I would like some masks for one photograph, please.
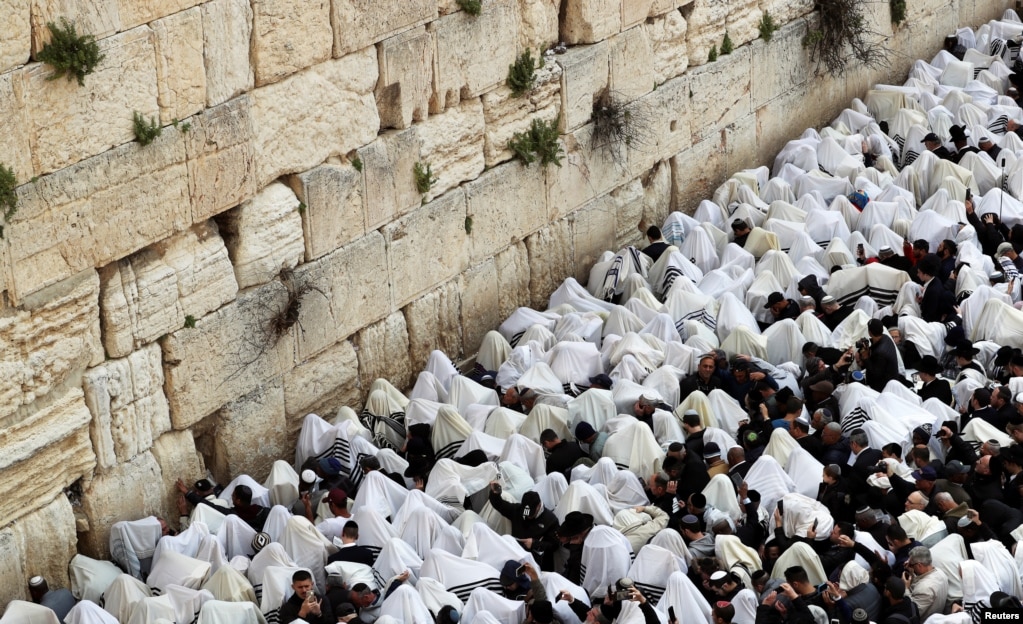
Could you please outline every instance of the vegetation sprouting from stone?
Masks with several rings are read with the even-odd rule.
[[[593,124],[592,146],[607,156],[617,165],[624,165],[627,158],[628,148],[634,148],[644,143],[643,131],[649,121],[644,113],[641,105],[626,107],[623,99],[606,88],[597,99],[593,106],[592,118]]]
[[[175,117],[172,122],[173,128],[177,129],[183,133],[188,133],[191,128],[191,122],[181,122]]]
[[[44,45],[37,55],[37,60],[54,67],[54,74],[47,79],[53,80],[63,77],[76,80],[80,86],[84,86],[84,78],[95,71],[96,67],[104,58],[93,35],[79,35],[74,24],[62,16],[60,25],[48,21],[47,26],[51,34],[51,40]]]
[[[835,77],[843,75],[851,63],[873,69],[882,69],[889,66],[889,53],[884,44],[885,40],[883,35],[871,29],[869,22],[863,11],[863,0],[817,0],[815,8],[816,18],[811,21],[803,41],[803,47],[809,51],[810,59],[815,65],[815,74]]]
[[[363,170],[363,161],[357,155],[351,162],[352,165],[360,174]]]
[[[553,163],[560,167],[564,152],[559,139],[557,119],[546,122],[539,119],[534,118],[529,129],[523,132],[515,133],[507,145],[523,162],[527,166],[538,160],[543,167]]]
[[[17,211],[17,203],[18,199],[16,194],[17,180],[13,168],[0,164],[0,213],[6,225]],[[3,226],[0,226],[0,238],[3,238]]]
[[[420,194],[424,194],[428,192],[438,180],[433,174],[431,163],[417,162],[414,166],[414,174],[416,189]]]
[[[769,12],[765,10],[763,13],[762,18],[758,25],[760,37],[766,42],[770,42],[773,37],[773,34],[778,30],[778,26]]]
[[[712,45],[708,54],[708,62],[712,62],[716,61],[718,57],[718,53],[716,45]]]
[[[192,329],[196,327],[196,318],[192,315],[186,315],[184,323],[184,328]]]
[[[162,134],[162,129],[156,117],[148,120],[136,110],[133,114],[133,127],[136,138],[141,145],[145,146],[151,143]]]
[[[482,4],[481,0],[456,0],[459,7],[463,9],[467,13],[474,16],[480,15],[482,8]]]
[[[464,228],[467,235],[471,235],[473,226],[473,216],[467,216],[464,221]]]
[[[731,54],[734,49],[733,43],[727,31],[726,31],[721,45],[720,52],[721,55],[726,55]]]
[[[890,6],[891,22],[895,25],[901,24],[905,20],[907,8],[906,0],[890,0]]]
[[[523,53],[519,55],[515,62],[509,66],[509,71],[506,83],[512,91],[513,96],[519,97],[531,90],[535,83],[536,77],[535,73],[536,63],[531,54],[531,50],[527,49]]]

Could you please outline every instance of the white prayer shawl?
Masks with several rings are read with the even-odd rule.
[[[502,592],[498,571],[488,564],[481,562],[464,559],[457,555],[441,550],[435,550],[430,552],[425,559],[420,573],[421,581],[430,578],[437,580],[449,591],[453,593],[461,600],[467,600],[474,589],[479,588],[484,588],[493,592]]]
[[[677,617],[681,616],[687,622],[691,622],[695,624],[714,624],[711,606],[685,573],[679,572],[674,572],[668,577],[665,591],[655,608],[659,612],[663,615],[669,614],[669,608],[673,608]]]
[[[498,328],[499,333],[506,339],[512,348],[516,347],[524,332],[535,324],[540,324],[552,330],[557,320],[557,315],[538,311],[524,307],[519,307]]]
[[[862,544],[872,551],[879,553],[885,558],[889,565],[894,565],[895,559],[893,554],[878,543],[876,539],[869,532],[856,530],[854,533],[854,539],[857,543]],[[862,556],[856,555],[854,561],[866,570],[870,570],[871,566]]]
[[[425,493],[442,503],[451,506],[461,505],[465,497],[474,494],[488,486],[489,482],[495,479],[498,475],[497,467],[492,463],[488,463],[475,467],[464,466],[453,461],[444,459],[437,462],[431,472]]]
[[[609,312],[615,305],[592,296],[574,277],[567,277],[549,298],[549,306],[553,308],[565,304],[571,305],[576,310],[580,312]]]
[[[267,533],[270,537],[271,541],[280,541],[280,537],[284,530],[288,521],[292,516],[291,510],[280,505],[274,505],[268,513],[266,521],[264,524],[263,532]],[[327,494],[325,492],[319,491],[317,497]],[[312,501],[314,509],[318,504],[317,500]]]
[[[204,539],[210,536],[208,528],[202,522],[192,522],[188,528],[177,535],[163,537],[157,544],[152,559],[154,567],[159,560],[163,551],[172,550],[189,557],[197,557]]]
[[[226,555],[229,559],[239,555],[252,557],[253,551],[251,546],[252,540],[256,536],[256,531],[237,515],[227,515],[217,535],[217,539]]]
[[[834,525],[834,521],[827,508],[821,503],[807,496],[797,493],[790,493],[783,497],[784,506],[783,529],[786,536],[790,537],[794,535],[805,537],[807,530],[817,521],[817,526],[816,530],[817,540],[827,539]]]
[[[380,578],[373,568],[365,564],[347,561],[338,561],[328,564],[325,568],[326,576],[334,580],[340,578],[344,584],[350,587],[360,583],[365,583],[369,588],[374,590],[383,588],[385,582],[384,579]]]
[[[142,578],[143,572],[148,571],[158,541],[162,535],[162,529],[159,521],[154,515],[140,520],[117,522],[112,526],[110,536],[110,547],[111,559],[136,578]]]
[[[653,545],[661,547],[672,553],[676,557],[680,571],[687,572],[692,561],[693,557],[680,534],[676,530],[669,528],[665,528],[660,531],[650,540],[649,545]]]
[[[499,454],[499,461],[504,462],[509,462],[525,469],[533,480],[543,477],[546,473],[544,451],[540,445],[522,435],[514,434],[507,437]]]
[[[478,621],[480,615],[487,614],[501,624],[521,624],[525,618],[526,605],[523,601],[507,599],[497,593],[481,588],[472,591],[466,602],[465,610],[461,614],[461,618],[468,622]]]
[[[454,455],[457,457],[463,456],[475,450],[480,450],[484,452],[490,462],[498,459],[503,448],[505,441],[499,438],[485,434],[481,431],[476,430],[471,433],[457,450]]]
[[[816,475],[822,474],[825,466],[804,449],[798,447],[790,455],[786,467],[786,472],[793,480],[795,487],[794,491],[810,498],[816,498],[820,479]]]
[[[724,513],[734,522],[740,517],[741,513],[739,509],[734,487],[730,479],[727,474],[718,474],[713,477],[705,487],[702,492],[707,498],[708,503]]]
[[[158,563],[154,565],[152,571],[147,579],[147,583],[155,595],[164,594],[168,585],[179,585],[192,589],[199,589],[209,576],[211,567],[209,563],[168,550],[161,557]]]
[[[434,618],[413,585],[402,584],[393,591],[383,602],[380,606],[380,617],[393,617],[398,622],[405,624],[434,624]]]
[[[235,488],[240,485],[247,485],[252,491],[252,499],[250,503],[266,507],[270,507],[269,490],[261,484],[257,482],[249,476],[244,474],[238,476],[227,485],[219,496],[225,501],[232,501],[232,495]],[[232,506],[230,503],[226,506]]]
[[[289,508],[298,498],[299,494],[298,488],[299,482],[299,476],[293,467],[283,460],[277,460],[273,464],[269,475],[264,485],[269,491],[269,497],[271,505],[282,505]]]
[[[374,570],[378,573],[381,578],[391,578],[400,574],[407,569],[410,573],[409,582],[414,584],[418,582],[423,561],[412,546],[398,537],[389,539],[381,550],[373,565]]]
[[[469,534],[466,538],[464,546],[460,554],[463,558],[477,561],[491,565],[496,571],[500,572],[507,561],[512,560],[531,563],[538,570],[538,564],[530,552],[523,549],[521,545],[511,535],[499,535],[484,523],[476,523],[471,526]]]
[[[399,485],[379,471],[373,471],[364,475],[357,494],[351,508],[353,514],[365,507],[371,508],[385,518],[393,516],[404,503],[408,495],[408,490]],[[360,523],[360,529],[364,526]]]
[[[162,598],[168,599],[176,614],[176,622],[195,622],[204,604],[215,598],[209,590],[191,588],[175,585],[168,585],[165,594]],[[150,620],[141,620],[148,623]]]
[[[267,568],[274,567],[296,568],[295,563],[279,543],[272,542],[255,555],[245,575],[252,585],[257,600],[261,599],[264,575]]]
[[[223,566],[203,584],[202,589],[209,591],[215,599],[232,602],[239,602],[248,601],[254,604],[259,604],[251,582],[240,572],[229,566]]]
[[[86,599],[79,602],[70,610],[64,620],[64,624],[119,624],[118,620],[104,610],[97,604],[90,599]]]
[[[761,496],[761,506],[769,515],[773,513],[778,501],[788,494],[797,490],[797,486],[790,474],[785,471],[777,460],[765,450],[764,454],[759,457],[750,467],[745,479],[750,489],[759,492]],[[788,433],[776,428],[768,447],[774,444],[779,432]],[[819,482],[821,470],[806,478],[815,478]],[[802,448],[797,448],[789,453],[789,458],[797,454]],[[814,487],[814,496],[816,496],[816,485]]]
[[[266,619],[255,604],[240,602],[230,602],[218,600],[211,600],[204,604],[198,618],[198,624],[266,624]]]
[[[569,340],[576,341],[580,339],[599,346],[603,325],[603,319],[598,312],[588,312],[581,314],[575,312],[564,315],[558,322],[554,331],[555,336],[560,342]],[[651,314],[656,314],[655,310],[659,311],[663,306],[650,293],[649,298],[653,299],[653,304],[647,303],[645,299],[634,298],[627,301],[627,306],[634,303],[645,309],[649,309]],[[649,293],[645,288],[640,290],[641,293]],[[634,312],[638,313],[635,309],[629,308]]]
[[[556,506],[553,510],[559,522],[563,522],[569,512],[578,511],[591,514],[594,518],[594,523],[600,525],[610,525],[613,521],[613,513],[607,498],[606,493],[583,481],[573,481],[564,492]]]
[[[971,549],[977,562],[990,572],[997,583],[1000,590],[1017,597],[1023,595],[1023,586],[1021,582],[1020,573],[1014,558],[1001,542],[995,540],[973,543]]]
[[[705,274],[719,266],[719,259],[715,241],[705,229],[696,227],[679,247],[679,252],[693,263]]]
[[[569,384],[585,387],[590,385],[589,378],[603,372],[601,357],[596,345],[590,342],[559,342],[548,353],[548,365],[562,386]]]
[[[683,572],[687,571],[680,567],[678,557],[672,552],[662,547],[651,544],[647,544],[639,550],[627,574],[636,584],[637,588],[654,604],[659,601],[667,586],[668,575],[675,572]]]
[[[724,568],[737,574],[742,580],[744,586],[752,588],[752,582],[750,576],[751,572],[762,568],[762,564],[759,556],[755,550],[743,544],[739,538],[733,535],[717,535],[715,539],[715,556],[723,564]]]
[[[401,527],[396,527],[399,531],[399,537],[413,547],[421,558],[425,558],[427,551],[439,549],[459,555],[464,547],[464,541],[460,531],[451,526],[442,518],[432,510],[424,506],[420,506],[411,511]]]
[[[1023,343],[1023,313],[1002,300],[996,299],[989,299],[983,306],[973,333],[973,341],[986,340],[1001,344],[1013,345]]]
[[[819,557],[812,547],[804,542],[795,542],[783,552],[775,563],[771,578],[784,580],[784,571],[790,567],[798,565],[803,567],[806,571],[811,584],[818,585],[827,581],[828,577],[821,564]]]
[[[962,537],[957,534],[951,534],[931,548],[932,561],[935,568],[942,570],[948,579],[948,592],[947,597],[949,601],[964,599],[964,588],[960,572],[959,563],[969,558]]]
[[[574,435],[569,428],[569,415],[567,409],[546,404],[537,403],[529,413],[519,429],[519,433],[529,439],[538,441],[542,432],[547,429],[553,429],[561,439],[573,439]]]
[[[486,370],[495,371],[507,360],[511,352],[511,346],[505,338],[497,331],[491,330],[486,333],[481,342],[477,355],[476,362]]]
[[[328,456],[334,443],[335,436],[334,431],[335,427],[316,414],[310,413],[304,418],[296,446],[295,469],[299,470],[306,460],[312,457],[323,457]]]
[[[927,538],[935,534],[946,531],[945,523],[936,517],[918,510],[911,510],[904,513],[898,517],[898,521],[909,537],[922,542]]]
[[[730,601],[735,610],[735,614],[732,621],[736,624],[754,624],[756,617],[756,610],[759,605],[759,601],[756,594],[753,590],[744,588]]]
[[[491,406],[481,405],[470,405],[467,409],[463,416],[473,429],[477,431],[485,431],[486,424],[488,419],[493,412],[499,408]]]
[[[621,334],[621,339],[617,341],[608,349],[608,344],[605,340],[605,351],[609,365],[615,366],[628,356],[632,356],[647,374],[664,363],[663,342],[657,347],[652,346],[648,336],[642,336],[634,331]]]
[[[564,476],[560,473],[553,473],[545,476],[538,479],[533,490],[539,494],[542,504],[548,509],[555,509],[568,488],[568,483]]]
[[[661,449],[649,427],[639,421],[635,421],[630,425],[619,430],[609,436],[604,446],[603,455],[612,459],[620,467],[626,468],[642,478],[659,471],[666,453]]]
[[[454,593],[447,591],[441,582],[435,579],[423,577],[415,585],[416,589],[424,603],[431,612],[436,613],[445,606],[451,606],[460,613],[464,608],[464,603]]]
[[[654,371],[643,380],[642,386],[651,390],[661,397],[662,401],[673,408],[678,405],[680,392],[679,381],[684,375],[683,371],[673,366],[665,364]]]
[[[165,621],[170,622],[176,622],[178,615],[172,602],[169,596],[157,596],[144,599],[138,603],[132,613],[132,616],[127,620],[127,624],[161,624]]]
[[[992,439],[997,440],[1004,447],[1011,445],[1014,441],[1004,431],[1000,430],[985,420],[978,418],[974,418],[963,428],[962,437],[965,441],[974,443],[978,446],[985,441]]]
[[[314,580],[318,587],[326,587],[326,578],[322,571],[327,562],[328,552],[328,546],[333,550],[333,546],[305,517],[295,516],[288,521],[280,541],[285,550],[298,567],[308,568],[313,571]]]
[[[961,572],[963,609],[971,614],[974,622],[978,624],[983,621],[981,610],[990,607],[990,597],[992,593],[1000,589],[996,579],[989,569],[978,561],[972,560],[965,560],[958,563]]]
[[[281,606],[294,592],[292,585],[292,575],[303,568],[296,567],[289,567],[269,566],[264,571],[260,610],[269,621],[274,622],[278,621],[278,614]]]
[[[0,620],[0,624],[60,624],[55,612],[50,608],[30,602],[18,600],[12,600],[7,606],[3,616]]]
[[[69,563],[69,573],[72,596],[81,601],[90,601],[98,603],[103,595],[111,585],[122,573],[112,562],[93,559],[77,553]]]
[[[601,598],[605,595],[608,585],[627,575],[632,559],[632,547],[627,538],[618,531],[608,526],[600,525],[593,527],[584,542],[582,556],[582,586],[590,596]]]
[[[478,404],[494,406],[499,406],[500,402],[496,392],[492,389],[483,386],[467,377],[458,376],[450,379],[450,394],[447,402],[454,406],[459,413],[463,413],[471,405]]]
[[[490,412],[483,430],[489,435],[501,438],[505,438],[517,432],[526,418],[525,414],[503,407],[499,407]]]
[[[120,622],[126,622],[130,617],[136,605],[143,599],[153,595],[151,589],[141,581],[126,574],[121,574],[108,588],[102,598],[104,609]]]

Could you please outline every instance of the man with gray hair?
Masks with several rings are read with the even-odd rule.
[[[943,613],[948,598],[948,578],[942,570],[937,569],[933,566],[931,552],[927,546],[919,546],[911,549],[903,574],[903,580],[907,587],[907,596],[918,607],[921,622],[936,613]]]

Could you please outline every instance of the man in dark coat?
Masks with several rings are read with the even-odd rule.
[[[546,463],[547,474],[558,472],[568,477],[570,471],[577,461],[586,456],[576,441],[561,440],[555,431],[546,428],[541,434],[540,441],[548,455]]]
[[[282,624],[286,624],[301,619],[309,624],[334,624],[337,620],[332,610],[331,603],[315,593],[315,589],[311,573],[305,570],[299,570],[292,575],[292,587],[295,593],[281,605],[279,613],[279,620]]]
[[[922,319],[927,322],[941,322],[952,309],[952,296],[944,287],[943,283],[936,278],[940,270],[940,260],[936,255],[930,254],[920,260],[916,267],[918,279],[924,287],[924,291],[919,300]]]
[[[522,495],[521,503],[509,502],[502,497],[500,483],[491,482],[489,500],[494,509],[511,521],[511,534],[526,550],[531,552],[544,570],[553,571],[554,555],[559,546],[558,535],[559,522],[553,511],[545,508],[537,492],[529,491]]]
[[[937,375],[941,373],[942,368],[933,354],[922,357],[917,366],[918,373],[924,384],[917,393],[922,401],[932,398],[936,398],[946,405],[952,406],[953,396],[950,383],[945,379],[938,379]]]

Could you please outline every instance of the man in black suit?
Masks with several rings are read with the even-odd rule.
[[[373,553],[368,547],[357,545],[357,541],[359,536],[359,528],[356,522],[349,520],[344,526],[342,530],[341,539],[343,546],[334,554],[328,558],[328,563],[332,563],[338,561],[343,561],[361,563],[372,566],[375,560]]]
[[[924,384],[917,393],[923,402],[932,397],[940,400],[943,404],[951,406],[953,401],[953,396],[950,383],[945,379],[938,379],[937,375],[943,370],[933,354],[922,357],[917,366],[918,373]]]
[[[923,142],[926,149],[934,153],[939,159],[952,160],[952,155],[950,151],[942,145],[942,141],[935,133],[931,132],[924,137]]]
[[[851,452],[849,462],[850,469],[848,473],[850,477],[849,482],[851,493],[863,495],[868,491],[867,480],[874,472],[869,468],[877,466],[883,458],[881,451],[870,447],[867,435],[862,429],[856,429],[849,437],[849,444]]]
[[[952,295],[944,287],[941,281],[936,279],[940,269],[940,261],[936,255],[928,254],[916,266],[918,279],[923,286],[923,293],[920,297],[919,303],[923,320],[927,322],[941,322],[952,309]]]

